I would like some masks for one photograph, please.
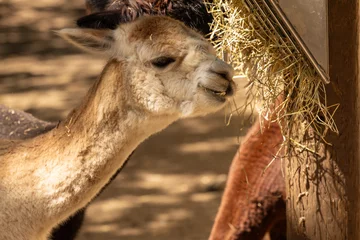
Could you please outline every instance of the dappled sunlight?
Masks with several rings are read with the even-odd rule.
[[[188,191],[194,187],[193,185],[197,182],[193,180],[195,176],[184,174],[173,174],[169,175],[150,173],[138,173],[139,177],[139,181],[135,185],[134,187],[151,188],[151,189],[156,188],[169,193],[176,194],[180,194]]]
[[[192,194],[190,200],[191,198],[191,201],[200,203],[204,203],[215,200],[216,198],[217,197],[213,195],[215,194],[207,193],[194,193],[196,194]]]
[[[153,221],[146,224],[146,228],[151,230],[156,233],[161,232],[165,230],[167,231],[168,228],[174,226],[177,222],[185,220],[191,218],[192,216],[190,211],[183,209],[174,209],[165,213],[159,214]]]
[[[68,113],[81,99],[85,95],[90,83],[92,83],[106,62],[100,58],[88,58],[83,55],[67,55],[69,56],[55,57],[46,61],[38,59],[32,56],[20,57],[10,57],[3,60],[0,69],[1,86],[0,91],[0,103],[13,108],[23,109],[46,120],[56,121],[64,118]],[[27,99],[25,102],[18,99]],[[21,67],[18,66],[21,61]],[[87,67],[91,64],[91,68]],[[43,113],[40,109],[44,109]]]
[[[97,213],[97,218],[94,218],[89,221],[92,223],[103,223],[110,222],[117,218],[121,218],[122,216],[122,212],[127,209],[129,209],[138,204],[139,203],[135,200],[134,202],[134,197],[131,197],[123,196],[120,198],[122,199],[118,198],[107,199],[100,202],[97,202],[92,205],[92,211]]]
[[[212,174],[208,173],[196,174],[159,174],[151,172],[140,172],[136,174],[137,176],[136,180],[132,180],[126,187],[122,186],[121,187],[121,183],[112,187],[119,189],[127,189],[131,188],[141,190],[156,190],[158,194],[165,193],[169,195],[167,199],[162,201],[167,202],[171,202],[175,199],[171,199],[172,195],[180,195],[188,194],[194,192],[203,192],[210,187],[215,184],[220,185],[224,184],[226,180],[226,174]],[[137,198],[141,198],[135,201],[141,202],[143,198],[156,198],[156,196],[143,195]],[[156,201],[161,201],[160,198]]]
[[[175,226],[181,222],[192,217],[191,212],[184,209],[171,209],[165,213],[160,214],[150,221],[145,223],[140,226],[125,226],[121,227],[114,223],[96,224],[96,222],[90,224],[82,234],[101,233],[114,232],[114,236],[131,236],[152,235],[156,235],[168,231],[169,227]]]
[[[93,224],[95,225],[91,225],[86,229],[85,233],[100,233],[105,232],[103,233],[110,232],[116,232],[118,236],[118,232],[124,232],[126,236],[129,232],[132,236],[136,235],[140,235],[144,231],[140,229],[139,228],[137,229],[131,228],[133,229],[123,229],[120,231],[118,231],[118,225],[114,223],[110,224],[103,224],[99,225]]]
[[[186,144],[186,143],[179,145],[179,150],[180,152],[189,153],[195,152],[199,153],[204,152],[208,152],[210,148],[212,152],[213,151],[221,152],[229,150],[229,148],[232,149],[231,146],[233,145],[237,145],[237,141],[236,138],[232,137],[227,137],[229,138],[222,138],[220,142],[220,140],[216,141],[214,140],[210,141],[206,141]]]

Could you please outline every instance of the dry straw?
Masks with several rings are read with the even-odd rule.
[[[254,105],[258,111],[266,120],[278,122],[282,128],[284,143],[290,143],[294,146],[309,149],[301,144],[301,140],[310,128],[326,143],[325,136],[329,130],[338,133],[333,117],[338,105],[328,106],[326,100],[325,84],[305,57],[301,54],[290,40],[284,36],[269,13],[262,11],[259,5],[261,1],[255,0],[214,0],[210,3],[207,3],[208,11],[213,14],[214,20],[211,26],[212,31],[211,38],[219,54],[229,53],[226,60],[230,61],[237,71],[246,75],[249,82],[247,88],[247,99],[245,105],[235,110],[235,112]],[[300,123],[304,126],[301,133],[288,130]]]

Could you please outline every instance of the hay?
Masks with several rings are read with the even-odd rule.
[[[212,32],[210,38],[220,56],[227,57],[237,71],[246,75],[249,81],[247,88],[247,97],[244,105],[234,111],[241,111],[245,108],[256,106],[257,111],[263,116],[266,121],[277,121],[282,128],[284,142],[299,147],[302,138],[310,128],[326,143],[325,137],[328,131],[339,133],[332,116],[339,105],[327,106],[325,84],[307,59],[300,53],[292,41],[286,37],[269,13],[258,8],[248,6],[255,5],[260,5],[262,1],[238,0],[215,0],[207,4],[208,11],[213,14],[214,20],[211,26]],[[302,133],[293,133],[289,129],[303,122],[307,123]]]

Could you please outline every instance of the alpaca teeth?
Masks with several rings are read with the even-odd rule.
[[[226,94],[226,92],[219,92],[221,93],[217,93],[217,95],[221,96],[225,96]]]

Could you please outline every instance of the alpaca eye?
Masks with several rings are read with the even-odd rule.
[[[170,64],[176,61],[174,60],[176,59],[169,57],[160,57],[158,58],[157,58],[151,61],[151,64],[154,66],[158,68],[164,68],[168,66]]]

